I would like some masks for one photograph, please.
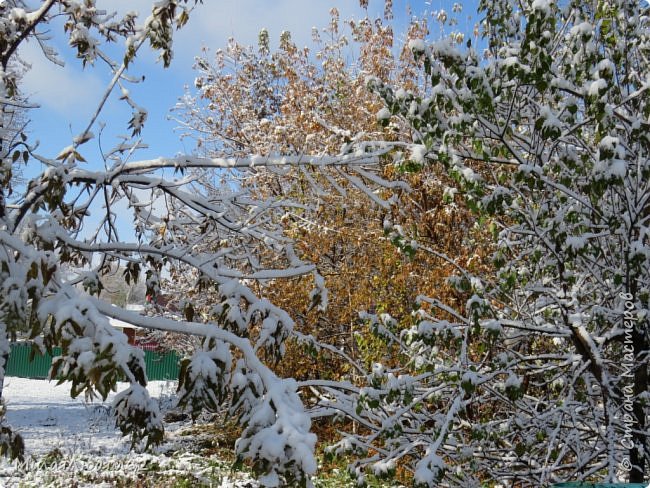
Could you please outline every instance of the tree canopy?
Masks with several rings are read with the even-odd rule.
[[[421,296],[412,329],[398,333],[386,317],[369,317],[390,340],[400,341],[419,374],[396,381],[396,372],[379,368],[364,397],[375,406],[375,431],[384,435],[391,448],[374,456],[390,461],[405,455],[404,445],[412,446],[416,480],[429,485],[432,477],[466,484],[468,476],[508,479],[535,486],[557,480],[597,477],[610,481],[629,474],[631,481],[643,481],[648,459],[647,419],[648,365],[648,230],[649,167],[648,152],[648,6],[637,2],[503,2],[481,2],[487,47],[482,56],[469,43],[461,50],[449,38],[430,43],[412,41],[411,46],[431,81],[431,90],[423,96],[370,79],[371,86],[382,96],[390,112],[409,121],[427,159],[442,165],[457,181],[469,202],[489,223],[499,246],[492,260],[498,271],[491,277],[460,271],[455,283],[473,293],[464,310],[455,311],[453,320],[442,319],[435,309],[450,312],[434,299]],[[378,437],[372,434],[347,445],[367,446]],[[421,425],[428,426],[423,435],[411,433]]]

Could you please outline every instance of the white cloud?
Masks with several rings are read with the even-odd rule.
[[[21,83],[21,88],[31,101],[50,109],[70,119],[81,117],[86,117],[93,112],[100,98],[105,85],[98,76],[90,69],[82,70],[75,60],[69,61],[65,67],[58,66],[46,60],[37,43],[31,42],[23,45],[20,50],[20,57],[31,65]]]
[[[203,46],[213,51],[224,46],[231,35],[242,43],[255,45],[260,30],[265,27],[270,33],[272,45],[277,46],[281,31],[290,31],[295,42],[300,46],[311,44],[311,26],[323,27],[328,24],[330,7],[338,7],[342,20],[360,12],[357,0],[242,0],[210,0],[196,6],[186,27],[175,33],[173,71],[188,82],[193,76],[191,69],[195,55],[199,55]],[[32,42],[21,47],[20,56],[32,66],[22,82],[22,87],[31,100],[66,116],[88,116],[95,108],[110,77],[92,67],[82,71],[80,62],[74,58],[71,50],[65,46],[60,50],[66,61],[65,69],[46,61],[37,44]],[[121,14],[131,10],[140,12],[139,23],[143,23],[150,12],[153,0],[122,0],[111,2],[98,2],[99,7],[108,11],[115,9]],[[148,49],[141,53],[140,62],[136,62],[134,74],[145,74],[150,69],[160,70],[161,66],[151,67],[157,56]],[[58,33],[53,40],[59,45],[66,42]],[[57,25],[52,32],[62,32]]]
[[[192,69],[195,56],[200,55],[203,45],[212,51],[225,46],[228,38],[232,36],[242,43],[256,45],[260,28],[267,28],[273,46],[278,46],[280,33],[285,30],[291,31],[293,39],[299,46],[310,45],[312,25],[321,28],[328,25],[330,7],[338,7],[342,19],[363,15],[356,0],[204,0],[192,13],[186,26],[174,35],[174,59],[170,70],[163,70],[161,64],[153,65],[157,55],[147,47],[140,52],[138,58],[129,69],[129,74],[138,77],[146,75],[146,82],[136,85],[127,85],[137,103],[143,104],[149,111],[149,120],[143,134],[152,146],[152,154],[173,153],[180,150],[177,137],[163,121],[169,109],[183,92],[183,85],[191,82],[195,75]],[[30,112],[36,127],[63,127],[71,125],[79,131],[94,112],[111,77],[105,65],[100,61],[84,70],[64,37],[61,19],[57,19],[51,27],[52,41],[60,50],[67,65],[63,68],[55,65],[46,60],[36,42],[28,43],[21,47],[20,56],[33,66],[22,81],[22,89],[32,102],[40,104],[45,110]],[[125,131],[129,108],[112,96],[100,119],[108,124],[104,139],[110,145],[107,139]],[[153,0],[97,0],[98,7],[109,11],[116,10],[122,15],[128,11],[140,12],[138,23],[143,24],[150,13]],[[123,41],[110,46],[105,46],[107,53],[118,60],[122,57]],[[45,147],[55,135],[41,129],[38,135]],[[51,143],[58,148],[68,145],[56,140]],[[57,136],[67,139],[69,130]]]

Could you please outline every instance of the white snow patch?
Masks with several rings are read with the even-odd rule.
[[[554,1],[550,0],[535,0],[532,5],[532,10],[537,11],[539,11],[543,13],[547,16],[551,14],[551,7]]]
[[[231,472],[227,462],[208,458],[201,454],[180,451],[171,455],[128,452],[130,440],[123,437],[115,425],[110,406],[115,396],[129,387],[129,383],[118,383],[117,392],[110,394],[106,401],[87,402],[80,397],[76,399],[70,398],[70,383],[60,385],[46,380],[7,377],[4,383],[3,396],[7,404],[6,423],[23,436],[25,443],[25,464],[13,463],[0,458],[0,487],[36,486],[73,486],[81,479],[108,480],[100,485],[94,482],[83,483],[78,486],[115,486],[115,480],[135,486],[141,475],[152,476],[188,475],[211,484],[217,474],[222,488],[255,487],[260,485],[245,474]],[[150,396],[164,404],[176,390],[176,382],[152,381],[146,386]],[[178,423],[166,425],[166,432],[173,437],[162,448],[174,446],[177,440],[175,431],[184,426]],[[215,473],[218,463],[223,464],[223,469]],[[152,466],[157,466],[155,473],[151,473]]]
[[[590,85],[587,90],[587,94],[592,97],[599,97],[601,92],[604,92],[607,88],[607,82],[604,78],[600,78],[588,84]]]
[[[423,40],[424,39],[411,39],[408,44],[409,48],[414,52],[419,53],[423,53],[425,50],[425,44]]]
[[[70,382],[59,385],[54,381],[11,377],[6,377],[2,394],[7,406],[6,423],[24,437],[26,456],[47,453],[56,448],[65,453],[83,452],[88,453],[127,453],[130,442],[130,438],[123,438],[121,432],[116,428],[110,405],[117,393],[111,393],[106,401],[86,401],[81,395],[73,400],[70,396]],[[151,396],[158,399],[165,394],[170,393],[171,382],[161,381],[153,381],[148,384],[147,388]],[[129,383],[118,383],[118,393],[130,387]]]
[[[411,148],[411,152],[410,156],[413,161],[419,164],[423,164],[425,162],[425,158],[427,151],[426,145],[417,144],[419,145],[415,145]]]

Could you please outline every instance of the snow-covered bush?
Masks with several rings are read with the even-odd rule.
[[[257,472],[272,486],[292,479],[306,482],[317,466],[314,459],[315,437],[310,432],[311,421],[298,396],[296,383],[278,379],[258,356],[282,357],[285,339],[293,332],[293,320],[283,311],[257,296],[248,285],[258,280],[283,278],[311,272],[314,268],[296,258],[274,217],[282,213],[283,201],[258,201],[229,185],[213,188],[196,180],[195,171],[269,165],[313,165],[376,163],[377,155],[364,152],[339,157],[207,159],[187,155],[139,162],[133,158],[147,113],[132,98],[125,86],[139,80],[127,74],[143,45],[149,44],[160,56],[166,67],[172,60],[172,33],[184,25],[198,1],[170,0],[154,3],[145,20],[132,11],[119,17],[91,0],[48,0],[35,4],[19,0],[0,1],[0,100],[3,106],[25,106],[17,60],[20,45],[28,41],[42,49],[43,61],[63,64],[50,44],[49,29],[60,29],[84,67],[90,70],[102,63],[112,75],[97,115],[114,89],[133,112],[127,124],[133,138],[122,141],[112,150],[103,152],[103,161],[88,161],[87,145],[99,128],[96,114],[83,132],[62,143],[59,153],[41,155],[28,132],[0,127],[2,172],[0,196],[0,381],[10,335],[27,324],[38,353],[58,347],[63,351],[53,361],[50,377],[71,382],[71,394],[106,397],[120,379],[129,381],[131,387],[116,397],[113,407],[118,428],[131,437],[133,446],[156,444],[163,439],[163,427],[157,403],[148,396],[143,352],[129,346],[126,336],[109,325],[108,318],[117,318],[151,330],[192,334],[204,338],[203,347],[184,363],[179,386],[179,403],[194,415],[201,409],[228,409],[240,416],[244,431],[237,450],[242,459],[251,459]],[[195,314],[191,301],[175,317],[150,317],[115,307],[100,299],[103,276],[121,269],[127,285],[146,276],[147,294],[154,298],[161,293],[161,281],[179,272],[195,279],[191,287],[208,287],[220,298],[206,318]],[[22,440],[2,423],[0,451],[15,457],[22,455]],[[21,161],[30,166],[32,177],[19,194],[13,193],[11,167]],[[123,215],[127,208],[133,221],[133,237],[118,236],[117,214]],[[207,235],[221,244],[215,250],[194,245]],[[273,256],[272,266],[253,251],[258,243]],[[161,178],[166,167],[176,174]],[[110,57],[120,46],[123,54]]]
[[[650,461],[648,430],[648,368],[650,340],[650,118],[650,11],[646,1],[567,2],[499,0],[481,3],[483,39],[458,48],[453,39],[413,45],[413,54],[422,61],[431,85],[425,96],[369,79],[370,87],[382,95],[391,114],[409,122],[428,162],[446,168],[497,244],[492,275],[476,275],[460,267],[451,282],[470,297],[464,308],[452,309],[436,299],[420,297],[409,328],[401,331],[383,327],[380,335],[398,346],[405,359],[398,367],[376,369],[357,396],[331,390],[322,405],[344,411],[362,425],[365,431],[342,440],[339,449],[349,446],[366,455],[352,465],[356,472],[381,470],[392,461],[412,468],[416,483],[423,486],[479,486],[485,478],[519,486],[541,486],[551,482],[583,479],[644,481]],[[370,322],[381,323],[382,317],[368,316]]]

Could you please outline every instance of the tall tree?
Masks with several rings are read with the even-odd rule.
[[[84,130],[56,155],[39,155],[29,139],[22,141],[30,161],[37,161],[46,168],[30,181],[10,206],[2,199],[0,234],[0,350],[6,353],[8,333],[27,322],[37,349],[44,351],[59,345],[63,351],[52,366],[51,376],[71,381],[71,394],[106,397],[121,376],[126,378],[131,387],[117,395],[114,404],[118,426],[138,444],[151,445],[162,440],[163,426],[156,406],[147,393],[143,352],[129,346],[125,336],[108,325],[109,316],[149,329],[182,332],[203,337],[203,346],[182,364],[178,402],[196,414],[201,409],[225,409],[237,415],[245,429],[237,445],[238,456],[250,459],[265,484],[272,486],[298,479],[306,483],[317,467],[314,458],[315,436],[309,432],[311,422],[299,399],[295,382],[278,378],[258,357],[262,349],[279,356],[295,323],[287,313],[256,295],[250,285],[258,280],[283,278],[313,271],[313,267],[297,259],[275,217],[289,202],[257,199],[229,184],[214,191],[210,181],[197,181],[192,171],[201,168],[229,168],[255,165],[282,166],[374,165],[386,148],[331,156],[208,158],[188,156],[141,161],[132,160],[147,112],[131,99],[125,86],[134,80],[126,73],[140,50],[147,43],[159,53],[165,67],[172,61],[172,30],[184,24],[196,2],[172,1],[154,3],[149,17],[141,25],[134,13],[119,17],[105,12],[91,0],[45,0],[35,7],[20,0],[11,0],[0,3],[0,96],[4,107],[16,105],[20,92],[20,78],[11,66],[21,44],[32,39],[42,48],[46,62],[59,62],[44,33],[55,17],[63,19],[63,31],[84,67],[103,63],[114,73],[96,112]],[[221,300],[207,319],[199,318],[186,306],[183,319],[151,318],[111,306],[99,298],[103,276],[122,265],[127,284],[145,274],[148,294],[159,294],[161,277],[180,262],[190,268],[197,280],[193,285],[216,291]],[[122,98],[133,110],[128,124],[133,137],[104,155],[105,169],[83,157],[99,114],[113,89],[121,89]],[[1,452],[21,457],[21,440],[3,422],[0,433]],[[117,224],[119,201],[132,211],[134,239],[125,242]],[[122,41],[123,56],[113,60],[104,49],[105,43]],[[208,235],[222,244],[208,251],[195,246]],[[90,209],[101,218],[95,230],[88,231]],[[161,177],[164,167],[177,171],[174,177]],[[2,195],[7,196],[11,178],[2,181]],[[12,163],[13,154],[3,154],[3,168]]]
[[[443,205],[445,188],[451,181],[436,168],[423,168],[421,161],[386,158],[374,177],[381,185],[393,187],[369,195],[357,187],[368,174],[301,168],[273,172],[260,167],[236,172],[241,184],[260,197],[287,198],[299,203],[280,217],[288,235],[294,239],[296,252],[316,266],[327,288],[327,296],[313,295],[317,302],[311,302],[303,291],[309,280],[303,277],[288,281],[268,282],[261,292],[300,319],[300,330],[368,361],[388,354],[384,346],[367,338],[366,327],[359,323],[358,311],[371,307],[376,310],[409,310],[416,294],[449,290],[444,281],[452,265],[439,259],[438,252],[451,252],[463,263],[477,253],[476,242],[470,237],[473,217],[458,204]],[[280,37],[279,49],[271,51],[267,31],[261,32],[257,49],[240,45],[234,38],[211,59],[203,55],[196,64],[195,96],[189,91],[181,101],[179,120],[204,153],[212,156],[254,153],[320,154],[375,141],[390,141],[408,154],[411,137],[409,125],[375,115],[381,107],[381,99],[364,84],[368,75],[426,93],[428,86],[408,46],[409,39],[422,39],[427,33],[426,18],[413,17],[406,31],[406,40],[395,41],[390,6],[382,18],[342,22],[334,8],[327,28],[313,31],[313,46],[299,50],[285,31]],[[350,365],[315,356],[310,362],[300,352],[284,359],[278,366],[282,371],[305,378],[310,374],[329,379],[350,375]],[[181,299],[190,299],[195,307],[202,300],[209,309],[211,299],[202,291]],[[395,232],[399,228],[416,229],[415,241]],[[444,297],[454,303],[463,295],[456,292]],[[345,60],[351,52],[357,54],[353,64]],[[332,348],[322,350],[331,359]],[[415,253],[415,244],[416,240],[422,252]]]
[[[569,480],[643,481],[650,456],[647,419],[650,283],[649,201],[650,197],[649,78],[650,35],[647,4],[633,1],[557,2],[541,0],[518,2],[481,2],[486,49],[481,57],[471,43],[461,50],[451,38],[431,43],[413,41],[410,48],[421,60],[433,87],[429,98],[370,79],[391,112],[409,122],[428,162],[444,166],[498,241],[494,275],[476,274],[460,268],[453,282],[474,294],[463,309],[451,310],[434,298],[421,297],[411,330],[398,333],[390,316],[367,315],[379,335],[398,344],[408,360],[400,368],[377,367],[358,396],[332,392],[330,407],[351,412],[367,430],[344,440],[339,447],[367,454],[354,465],[360,477],[364,466],[380,474],[393,470],[400,462],[412,467],[416,483],[425,486],[477,486],[484,480],[507,480],[519,486],[540,486],[549,482]]]

